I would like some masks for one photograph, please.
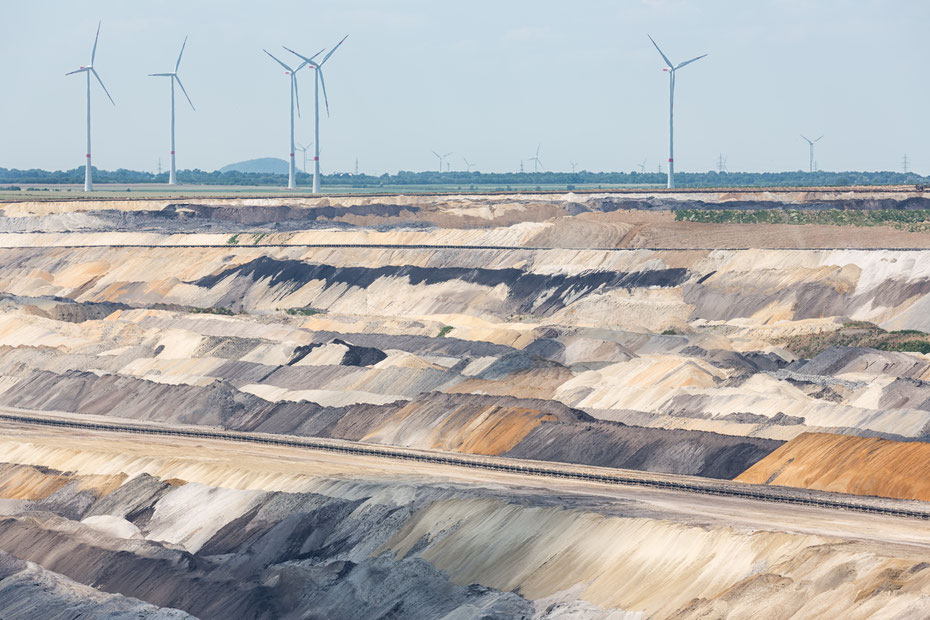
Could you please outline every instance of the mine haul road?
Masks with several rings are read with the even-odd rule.
[[[594,496],[612,501],[642,502],[663,513],[684,514],[690,519],[709,523],[730,522],[738,526],[803,532],[896,544],[930,550],[930,503],[848,495],[785,487],[755,485],[695,477],[541,461],[413,449],[342,440],[232,431],[199,426],[175,425],[56,412],[52,413],[0,407],[0,428],[5,438],[29,442],[31,436],[81,438],[91,451],[95,442],[131,441],[156,455],[158,445],[186,448],[190,458],[202,459],[197,448],[228,454],[234,464],[237,455],[247,452],[260,459],[288,460],[302,467],[315,463],[328,472],[344,476],[353,472],[431,483],[479,484],[528,489],[564,499],[567,507],[577,504],[577,497]]]
[[[922,556],[930,552],[930,503],[844,495],[782,487],[770,487],[692,477],[558,463],[419,450],[339,440],[229,431],[195,426],[171,425],[59,412],[42,412],[0,407],[0,435],[9,441],[54,446],[78,446],[79,451],[143,454],[162,459],[166,455],[258,474],[264,472],[256,465],[307,477],[382,479],[408,484],[447,484],[490,487],[509,495],[508,489],[539,495],[567,509],[596,505],[599,512],[624,516],[631,503],[678,521],[715,526],[721,524],[752,530],[786,531],[892,545]],[[21,463],[43,466],[39,461]]]

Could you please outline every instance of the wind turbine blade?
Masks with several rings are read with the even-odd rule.
[[[536,156],[538,159],[539,152],[541,147],[541,143],[539,143],[536,152]]]
[[[115,106],[115,103],[107,90],[100,77],[97,73],[95,69],[91,67],[89,70],[95,77],[107,95],[113,105]]]
[[[95,40],[92,51],[91,65],[93,65],[95,57],[96,50],[99,37],[99,34],[102,22],[98,22],[98,28],[96,33]]]
[[[808,138],[802,134],[801,135],[802,139],[803,139],[808,142],[812,144],[813,142]]]
[[[546,168],[543,163],[539,160],[537,158],[537,164],[538,162],[539,166],[545,170]]]
[[[673,65],[667,57],[662,51],[657,44],[652,38],[651,35],[647,35],[654,45],[670,69],[674,69]]]
[[[171,77],[175,75],[172,73],[157,73],[153,74],[147,74],[150,76],[154,76]]]
[[[677,66],[675,68],[676,70],[707,56],[709,54],[704,54],[702,55],[694,58],[681,63]]]
[[[317,67],[317,71],[320,81],[322,88],[327,115],[328,118],[330,114],[328,103],[328,99],[325,86],[325,82],[321,68]]]
[[[443,156],[441,156],[435,151],[431,151],[437,158],[441,158]]]
[[[182,47],[179,54],[178,60],[177,60],[175,72],[177,72],[180,64],[182,55],[185,48],[187,39],[189,37],[185,36],[185,38],[182,44]]]
[[[327,53],[319,64],[322,66],[338,48],[345,40],[348,36],[348,33],[342,40]]]
[[[171,76],[176,80],[186,98],[194,111],[196,111],[196,108],[194,106],[179,77],[175,75]]]
[[[443,159],[444,158],[448,157],[453,154],[453,152],[450,152],[443,155]]]
[[[301,116],[299,100],[299,95],[298,84],[295,73],[291,73],[291,78],[293,82],[296,101],[297,107],[298,117]]]
[[[69,72],[64,75],[70,75],[82,72],[85,72],[89,70],[88,68],[80,68],[80,69]]]
[[[823,138],[824,136],[825,135],[821,135],[821,136],[817,138],[817,139],[813,141],[816,142]]]
[[[263,49],[263,50],[267,54],[274,60],[288,71],[288,72],[293,73],[293,70],[287,65],[280,60],[278,59],[269,52],[268,51]]]
[[[285,50],[299,57],[303,62],[305,64],[316,65],[313,60],[321,53],[325,50],[325,47],[312,56],[308,57],[304,56],[289,48],[285,46],[282,46]]]

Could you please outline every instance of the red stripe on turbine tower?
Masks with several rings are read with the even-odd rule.
[[[672,163],[674,161],[673,158],[669,158],[668,161],[670,163]]]
[[[174,155],[175,153],[176,152],[172,150],[171,149],[170,154]]]
[[[85,155],[86,158],[90,158],[92,156],[89,153]]]

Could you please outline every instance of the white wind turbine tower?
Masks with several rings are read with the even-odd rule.
[[[570,163],[572,170],[573,175],[576,171],[577,163],[570,160]]]
[[[706,56],[706,54],[688,60],[677,65],[673,65],[666,55],[662,51],[651,37],[647,34],[666,63],[668,68],[663,70],[669,72],[669,138],[668,179],[667,188],[675,188],[674,182],[673,123],[674,90],[675,84],[675,74],[677,70]]]
[[[801,137],[809,143],[810,152],[810,156],[809,173],[813,173],[814,169],[814,144],[824,137],[823,135],[812,141],[806,137],[802,133]]]
[[[641,174],[645,174],[645,168],[647,160],[645,157],[643,161],[640,165],[639,163],[639,167],[641,168]]]
[[[538,172],[538,167],[542,166],[544,170],[545,167],[539,158],[539,153],[541,144],[539,144],[536,151],[535,155],[528,160],[534,162],[534,173]]]
[[[186,35],[176,63],[175,72],[150,74],[150,76],[166,77],[170,77],[171,95],[171,104],[170,167],[168,185],[177,185],[175,158],[175,91],[174,86],[176,81],[194,111],[195,108],[177,74],[182,56],[186,45],[187,36]]]
[[[116,105],[93,66],[100,29],[101,23],[98,21],[98,27],[92,52],[91,62],[89,66],[82,66],[77,70],[67,73],[66,75],[76,74],[82,72],[86,73],[87,99],[87,142],[85,160],[85,178],[84,191],[88,192],[93,190],[91,166],[91,110],[90,77],[91,73],[94,75],[113,105]]]
[[[439,162],[439,173],[441,174],[443,171],[443,164],[445,159],[454,153],[451,152],[441,155],[435,151],[431,152],[438,158]]]
[[[470,163],[463,155],[463,159],[466,165],[467,172],[470,173],[471,169],[474,165],[475,164]]]
[[[306,65],[315,70],[315,121],[314,162],[313,193],[319,193],[320,189],[320,169],[319,160],[320,150],[319,146],[320,142],[319,133],[319,93],[321,85],[327,114],[329,116],[328,98],[326,94],[325,83],[322,72],[322,66],[333,54],[345,40],[349,35],[345,35],[323,58],[319,63],[312,60],[324,50],[322,50],[313,56],[308,58],[286,47],[283,48],[300,58],[303,62],[298,69]]]
[[[289,174],[288,189],[296,189],[295,158],[294,123],[294,111],[295,97],[296,95],[298,116],[300,115],[299,100],[299,94],[297,90],[296,71],[271,54],[266,50],[263,51],[286,70],[290,83],[290,139],[289,162]],[[298,71],[303,65],[297,68]]]

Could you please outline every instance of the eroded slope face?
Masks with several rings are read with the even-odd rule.
[[[402,475],[365,458],[342,456],[334,462],[297,451],[198,442],[197,449],[157,439],[101,439],[53,431],[27,431],[21,438],[2,441],[5,463],[0,468],[0,549],[36,564],[0,557],[0,607],[20,602],[42,584],[61,584],[35,601],[52,605],[65,587],[71,604],[133,609],[143,617],[184,617],[178,610],[203,618],[364,617],[663,617],[751,616],[763,605],[773,618],[826,616],[923,615],[927,611],[930,574],[925,563],[927,523],[915,521],[875,528],[874,516],[819,514],[816,509],[795,509],[785,526],[751,527],[740,519],[784,520],[784,506],[735,504],[715,515],[702,514],[703,508],[646,491],[637,499],[618,499],[611,488],[592,488],[580,495],[560,482],[513,479],[503,488],[504,479],[466,483],[440,468]]]
[[[0,236],[0,407],[331,438],[436,450],[568,462],[926,500],[924,484],[889,479],[922,456],[930,424],[930,357],[899,349],[930,349],[930,237],[919,228],[676,222],[675,210],[783,206],[924,209],[922,196],[784,195],[556,196],[233,201],[10,204],[4,207]],[[451,484],[437,471],[411,481],[407,470],[355,472],[318,461],[307,471],[298,458],[269,467],[266,456],[231,465],[220,449],[162,444],[141,453],[126,443],[83,448],[56,439],[0,443],[0,549],[32,565],[1,559],[0,610],[47,583],[56,594],[37,600],[37,612],[108,605],[118,612],[228,617],[232,608],[248,617],[355,616],[498,616],[665,617],[751,616],[763,604],[783,616],[927,615],[922,523],[894,539],[894,549],[863,541],[887,525],[879,520],[847,532],[844,519],[804,527],[780,510],[735,518],[709,500],[679,514],[680,497],[641,505],[577,494],[570,488],[529,492],[498,480],[486,486]]]
[[[922,355],[835,348],[807,362],[788,352],[781,344],[858,319],[892,328],[927,329],[930,257],[925,251],[575,250],[296,247],[33,247],[0,250],[0,286],[6,293],[0,318],[0,405],[248,427],[282,428],[282,409],[292,429],[312,435],[335,408],[370,419],[334,432],[335,436],[494,453],[510,451],[545,458],[545,445],[577,432],[559,425],[601,421],[597,431],[609,444],[634,431],[618,425],[715,432],[714,445],[732,444],[731,436],[786,440],[808,430],[902,438],[922,438],[930,416],[924,383],[930,372]],[[437,393],[461,394],[457,423],[415,437],[392,427],[419,420],[411,403],[436,401]],[[493,418],[482,418],[473,437],[443,435],[471,416],[476,419],[505,397],[540,399],[519,415],[503,417],[520,428],[492,432]],[[735,475],[751,463],[742,461],[721,475]],[[578,412],[570,419],[557,413],[564,406]],[[578,453],[589,453],[587,440],[579,440]],[[672,471],[702,473],[701,465]]]

